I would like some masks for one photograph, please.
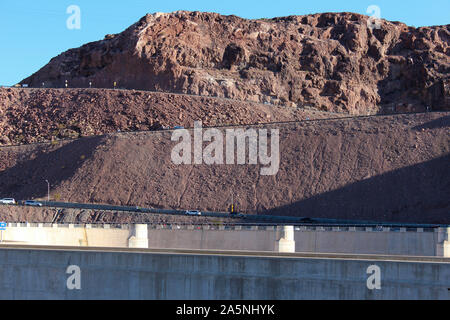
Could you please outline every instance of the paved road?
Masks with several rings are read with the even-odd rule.
[[[319,219],[304,217],[272,216],[266,215],[240,214],[232,215],[226,212],[212,212],[202,211],[202,217],[209,217],[235,219],[240,222],[247,223],[279,225],[307,225],[348,226],[371,227],[375,226],[379,227],[408,228],[428,228],[447,227],[446,225],[428,224],[419,224],[391,223],[385,223],[370,221],[344,220],[332,219]],[[103,204],[70,203],[62,202],[54,202],[40,201],[44,207],[55,208],[84,209],[129,212],[147,214],[160,214],[186,216],[185,210],[165,209],[132,207],[128,206],[118,206]]]

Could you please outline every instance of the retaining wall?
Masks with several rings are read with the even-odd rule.
[[[188,252],[184,253],[153,253],[149,250],[141,252],[106,252],[72,248],[56,250],[0,248],[0,299],[171,299],[182,300],[199,299],[232,300],[249,299],[270,300],[285,299],[289,300],[306,299],[450,299],[450,259],[427,258],[431,261],[405,259],[366,257],[355,258],[329,257],[268,256],[263,253],[253,256],[242,256],[233,254]],[[368,286],[371,265],[379,268],[379,290]],[[79,268],[79,287],[69,289],[68,284],[73,273],[67,273],[69,266]]]

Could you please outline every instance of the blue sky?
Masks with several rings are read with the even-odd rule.
[[[109,1],[99,0],[29,0],[15,1],[1,0],[0,5],[0,85],[12,85],[35,72],[47,63],[53,57],[68,49],[78,47],[85,43],[103,39],[105,34],[121,32],[127,27],[138,20],[147,13],[183,10],[216,12],[227,15],[232,14],[247,18],[270,18],[278,16],[299,15],[322,12],[332,12],[349,11],[364,14],[370,5],[377,5],[381,10],[381,17],[388,20],[401,21],[413,26],[422,26],[450,24],[450,0],[367,0],[317,0],[313,1],[295,0],[228,0],[224,1],[200,0],[183,1],[179,0],[148,1],[142,0]],[[70,15],[65,12],[70,5],[77,5],[81,10],[81,30],[69,30],[66,26],[66,22]]]

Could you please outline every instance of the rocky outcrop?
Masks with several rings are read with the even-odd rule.
[[[20,83],[36,87],[64,87],[66,79],[69,87],[87,87],[112,88],[115,82],[116,87],[183,93],[205,96],[212,96],[299,107],[313,107],[318,109],[356,114],[425,110],[427,106],[436,110],[449,110],[450,66],[450,25],[418,28],[414,28],[398,22],[381,21],[381,29],[367,28],[368,17],[352,13],[330,13],[269,19],[251,20],[211,13],[181,11],[168,14],[163,13],[149,14],[120,34],[106,36],[104,40],[95,42],[64,52],[36,73]]]

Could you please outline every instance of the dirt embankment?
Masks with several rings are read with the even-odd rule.
[[[72,209],[40,208],[30,207],[0,206],[0,221],[4,222],[55,223],[69,223],[82,224],[86,223],[99,224],[134,224],[138,223],[151,224],[230,224],[249,221],[242,221],[238,219],[201,217],[193,217],[157,214],[139,213],[121,212],[98,210]]]
[[[0,196],[21,199],[45,197],[47,192],[46,178],[51,182],[51,198],[67,201],[103,203],[147,207],[228,211],[233,199],[237,209],[243,212],[312,217],[403,222],[450,223],[450,174],[449,170],[450,156],[450,113],[429,113],[417,115],[404,115],[325,121],[313,121],[287,125],[272,125],[268,129],[280,129],[280,152],[281,160],[278,173],[272,177],[260,175],[261,165],[175,165],[171,160],[171,151],[177,142],[171,142],[171,132],[143,133],[124,133],[88,138],[62,144],[0,148]]]
[[[12,145],[77,138],[83,136],[98,135],[120,131],[134,131],[157,130],[163,127],[185,126],[192,127],[194,122],[201,120],[205,126],[212,126],[232,124],[249,124],[346,116],[342,114],[335,114],[309,109],[283,107],[257,103],[237,101],[228,99],[127,90],[87,89],[9,89],[0,89],[0,145]]]

